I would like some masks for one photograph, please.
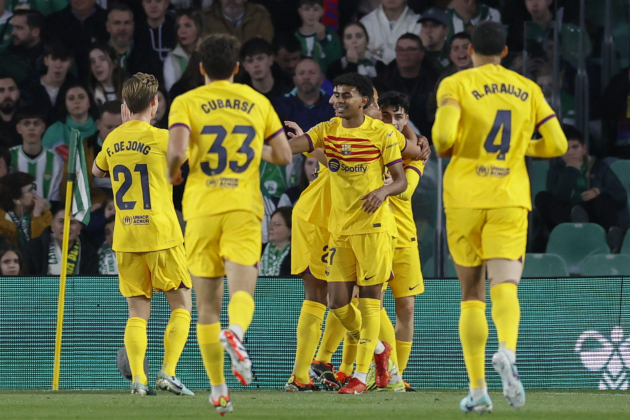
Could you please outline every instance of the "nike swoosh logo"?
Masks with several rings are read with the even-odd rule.
[[[418,287],[420,285],[417,285],[413,287],[409,287],[409,291],[411,291]]]
[[[394,132],[392,132],[388,134],[387,137],[391,137],[393,133]]]
[[[365,281],[368,281],[375,277],[377,275],[374,275],[370,277],[365,277]]]
[[[359,342],[359,344],[366,344],[371,342],[371,340],[365,339],[361,339]]]

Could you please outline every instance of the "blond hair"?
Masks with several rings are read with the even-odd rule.
[[[145,111],[150,105],[152,99],[157,94],[158,86],[159,85],[157,79],[152,75],[144,73],[136,73],[136,74],[123,83],[122,96],[130,111],[135,114]]]

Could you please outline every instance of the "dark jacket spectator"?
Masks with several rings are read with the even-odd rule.
[[[627,159],[630,158],[630,119],[628,111],[628,97],[630,93],[630,69],[626,68],[612,78],[609,83],[596,106],[593,109],[593,118],[603,120],[603,138],[608,140],[604,146],[605,154]]]
[[[145,21],[136,25],[134,37],[134,43],[131,55],[129,58],[129,64],[130,74],[134,74],[140,72],[152,74],[158,79],[160,86],[164,86],[163,69],[165,60],[169,52],[173,50],[177,44],[177,37],[175,31],[175,20],[171,15],[166,15],[162,24],[157,27],[152,27]]]
[[[21,144],[21,138],[16,129],[16,112],[21,103],[20,96],[20,91],[14,78],[8,75],[0,74],[0,146],[7,148],[7,149]]]
[[[233,35],[243,43],[255,37],[260,37],[271,43],[274,35],[274,30],[270,15],[265,6],[250,2],[245,2],[242,9],[237,6],[227,5],[227,0],[217,0],[203,11],[205,26],[209,33],[223,33]]]
[[[37,73],[43,63],[42,63],[44,52],[44,44],[42,40],[42,34],[44,23],[44,16],[36,10],[16,10],[11,21],[13,29],[12,32],[12,43],[0,56],[0,72],[4,72],[13,76],[18,84]]]

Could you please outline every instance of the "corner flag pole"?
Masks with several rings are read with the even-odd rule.
[[[73,130],[71,135],[69,159],[67,177],[67,185],[66,192],[62,250],[61,263],[61,272],[59,286],[57,319],[56,328],[53,377],[52,389],[55,391],[59,390],[61,352],[64,312],[67,270],[67,259],[69,243],[69,233],[71,221],[72,199],[76,177],[76,149],[79,138],[79,131]]]

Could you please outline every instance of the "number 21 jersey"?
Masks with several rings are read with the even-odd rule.
[[[253,212],[261,221],[264,213],[260,183],[259,167],[264,143],[283,131],[279,118],[268,99],[248,86],[224,81],[217,81],[210,84],[197,88],[177,97],[171,105],[168,127],[183,126],[190,130],[190,140],[188,149],[190,171],[187,181],[183,201],[183,211],[185,220],[242,210]]]
[[[488,64],[479,67],[459,72],[445,79],[440,83],[437,94],[438,105],[451,98],[460,104],[461,116],[455,142],[452,149],[452,157],[444,176],[444,204],[446,208],[471,208],[482,209],[516,207],[531,209],[529,177],[524,158],[535,129],[556,115],[545,100],[540,87],[528,79],[499,65]]]
[[[132,120],[117,128],[108,135],[101,150],[95,160],[96,165],[103,171],[110,173],[116,210],[115,230],[112,249],[119,252],[148,252],[168,249],[183,243],[183,237],[172,199],[172,187],[166,179],[166,154],[168,143],[168,130],[158,129],[145,122]]]

